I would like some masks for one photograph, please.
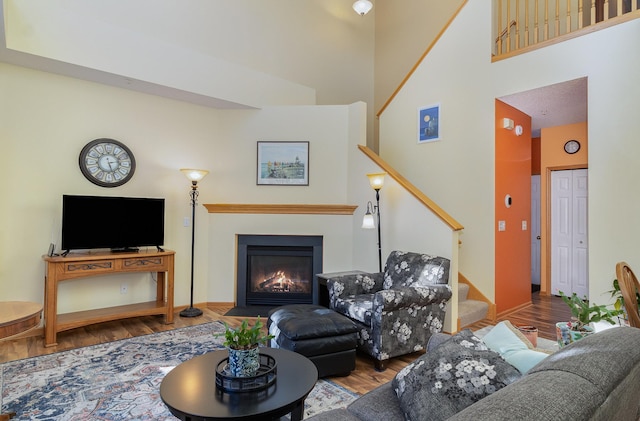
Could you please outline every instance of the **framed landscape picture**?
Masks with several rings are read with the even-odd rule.
[[[423,107],[418,109],[418,143],[425,143],[440,140],[441,137],[439,124],[440,120],[440,104],[430,105],[432,106]]]
[[[309,142],[281,141],[259,141],[257,144],[257,185],[301,185],[305,186],[309,185]]]

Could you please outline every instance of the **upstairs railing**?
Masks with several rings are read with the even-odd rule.
[[[635,18],[640,16],[640,0],[494,0],[494,33],[495,41],[494,58],[499,59],[527,49],[556,40],[560,41],[567,37],[577,36],[584,32],[590,31]]]

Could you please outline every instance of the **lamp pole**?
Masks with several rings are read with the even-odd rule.
[[[382,263],[381,242],[381,234],[380,219],[381,221],[380,214],[380,198],[379,194],[380,188],[376,189],[375,188],[376,194],[377,225],[378,245],[379,270],[379,272],[382,272]]]
[[[203,314],[202,310],[197,308],[193,307],[194,283],[194,265],[195,243],[195,211],[197,200],[199,194],[197,190],[197,181],[193,180],[192,183],[192,189],[190,192],[190,199],[192,211],[191,226],[192,224],[191,255],[191,273],[190,296],[190,306],[180,312],[180,316],[185,317],[196,317]]]
[[[199,193],[197,187],[198,180],[202,179],[209,171],[201,170],[183,169],[182,172],[191,180],[190,203],[192,210],[191,223],[192,227],[191,234],[191,262],[190,297],[190,306],[179,313],[181,317],[195,317],[200,316],[204,313],[202,310],[193,306],[194,288],[194,269],[195,247],[195,210]]]

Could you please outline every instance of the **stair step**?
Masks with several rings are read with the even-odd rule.
[[[489,307],[488,303],[481,301],[471,300],[458,301],[458,317],[460,321],[460,326],[463,327],[469,325],[486,318]]]
[[[465,301],[467,300],[468,294],[470,288],[468,284],[459,282],[458,285],[458,301],[460,302]]]

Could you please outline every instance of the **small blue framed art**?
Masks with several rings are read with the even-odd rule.
[[[418,143],[423,143],[437,141],[441,139],[440,124],[440,104],[436,104],[425,107],[418,108]]]

